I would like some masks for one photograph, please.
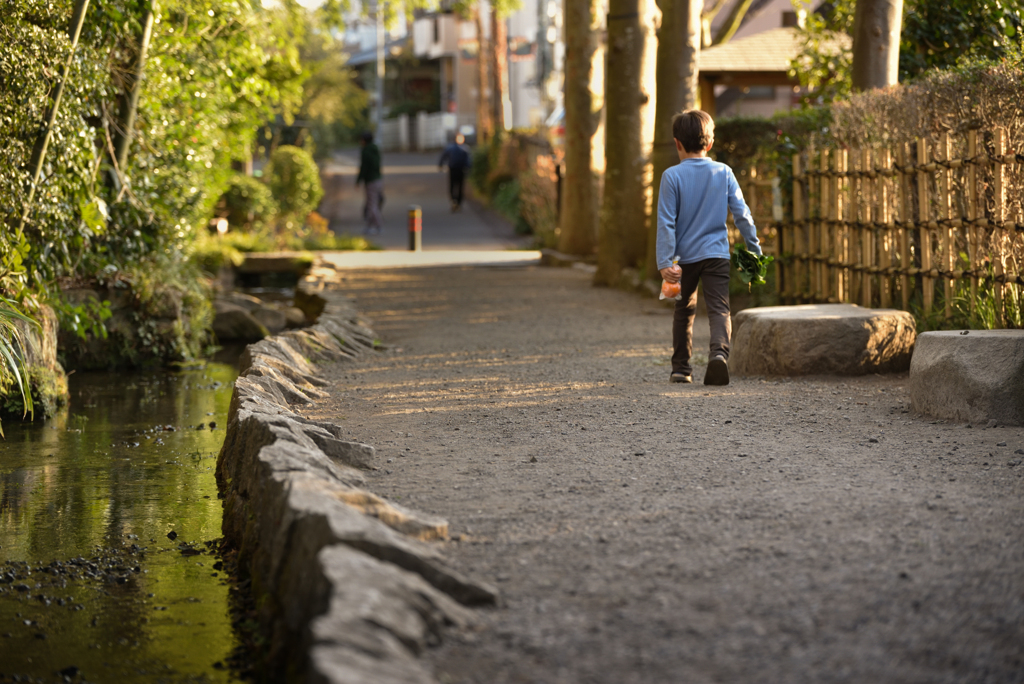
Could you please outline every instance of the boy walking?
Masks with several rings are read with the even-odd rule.
[[[673,348],[671,382],[692,383],[692,333],[696,307],[698,282],[702,283],[711,331],[709,361],[704,380],[705,385],[725,385],[729,383],[728,361],[731,332],[729,293],[730,255],[726,219],[729,210],[749,250],[760,256],[761,250],[752,217],[733,173],[727,165],[713,161],[706,156],[714,142],[714,122],[706,112],[699,110],[686,110],[673,117],[673,134],[680,163],[664,172],[659,192],[657,239],[657,265],[664,280],[681,285],[681,299],[677,301],[673,319]],[[678,265],[672,264],[675,257],[679,258]]]

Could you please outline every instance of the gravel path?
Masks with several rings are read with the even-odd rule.
[[[453,540],[445,545],[452,565],[500,586],[505,605],[481,613],[483,626],[428,652],[441,682],[477,683],[786,682],[1022,682],[1024,674],[1024,429],[939,423],[909,413],[905,376],[768,380],[736,379],[727,387],[704,387],[699,366],[695,385],[669,385],[670,315],[657,302],[626,293],[592,288],[587,275],[576,269],[441,269],[350,271],[345,284],[390,350],[368,360],[325,368],[333,397],[305,411],[310,416],[338,421],[355,437],[377,447],[382,469],[370,475],[370,489],[414,508],[449,518]],[[696,350],[707,354],[707,323],[698,319]]]

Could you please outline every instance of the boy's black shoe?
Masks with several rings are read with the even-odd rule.
[[[693,383],[692,375],[686,374],[679,372],[672,372],[670,375],[670,383]]]
[[[729,373],[726,359],[722,356],[715,356],[709,362],[707,371],[704,378],[704,385],[729,385]]]

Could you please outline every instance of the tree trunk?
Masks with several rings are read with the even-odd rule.
[[[698,99],[698,72],[702,25],[700,0],[662,0],[660,4],[662,11],[662,23],[658,33],[657,80],[654,144],[652,153],[653,175],[653,198],[651,214],[648,225],[648,241],[645,263],[646,278],[655,280],[659,278],[656,260],[657,209],[661,178],[665,171],[679,162],[672,132],[672,117],[681,110],[696,108]]]
[[[644,0],[610,0],[608,19],[608,50],[605,74],[605,96],[606,110],[605,129],[606,171],[598,240],[598,266],[594,281],[597,285],[618,286],[622,269],[637,264],[645,252],[646,235],[645,224],[644,169],[645,163],[642,145],[642,126],[640,109],[644,103],[641,80],[645,35],[640,23],[639,3]]]
[[[492,12],[492,26],[493,48],[495,122],[498,131],[508,130],[512,126],[509,87],[508,60],[508,34],[506,20],[495,8]]]
[[[139,46],[135,64],[130,69],[131,75],[119,99],[119,115],[118,129],[115,134],[114,145],[117,168],[123,175],[126,164],[128,151],[134,131],[142,80],[144,75],[146,58],[150,41],[154,19],[152,7],[148,7],[142,21],[142,32],[139,38]]]
[[[478,40],[477,69],[479,91],[477,101],[477,144],[483,144],[489,141],[493,133],[492,109],[490,103],[490,96],[492,92],[489,75],[490,51],[483,30],[484,26],[482,14],[482,0],[477,5],[475,16],[476,29]]]
[[[854,19],[852,81],[854,90],[860,91],[891,86],[898,82],[899,49],[903,7],[903,0],[857,0]]]
[[[566,53],[564,73],[565,174],[563,180],[563,195],[560,221],[559,250],[568,254],[586,256],[593,253],[596,239],[596,187],[592,168],[591,141],[597,129],[598,118],[592,108],[592,96],[589,87],[594,46],[591,28],[594,22],[593,0],[563,0],[563,6]]]

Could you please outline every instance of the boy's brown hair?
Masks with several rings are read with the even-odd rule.
[[[686,152],[693,153],[699,152],[707,149],[714,139],[714,123],[710,115],[698,109],[680,111],[672,118],[673,137],[680,142]]]

